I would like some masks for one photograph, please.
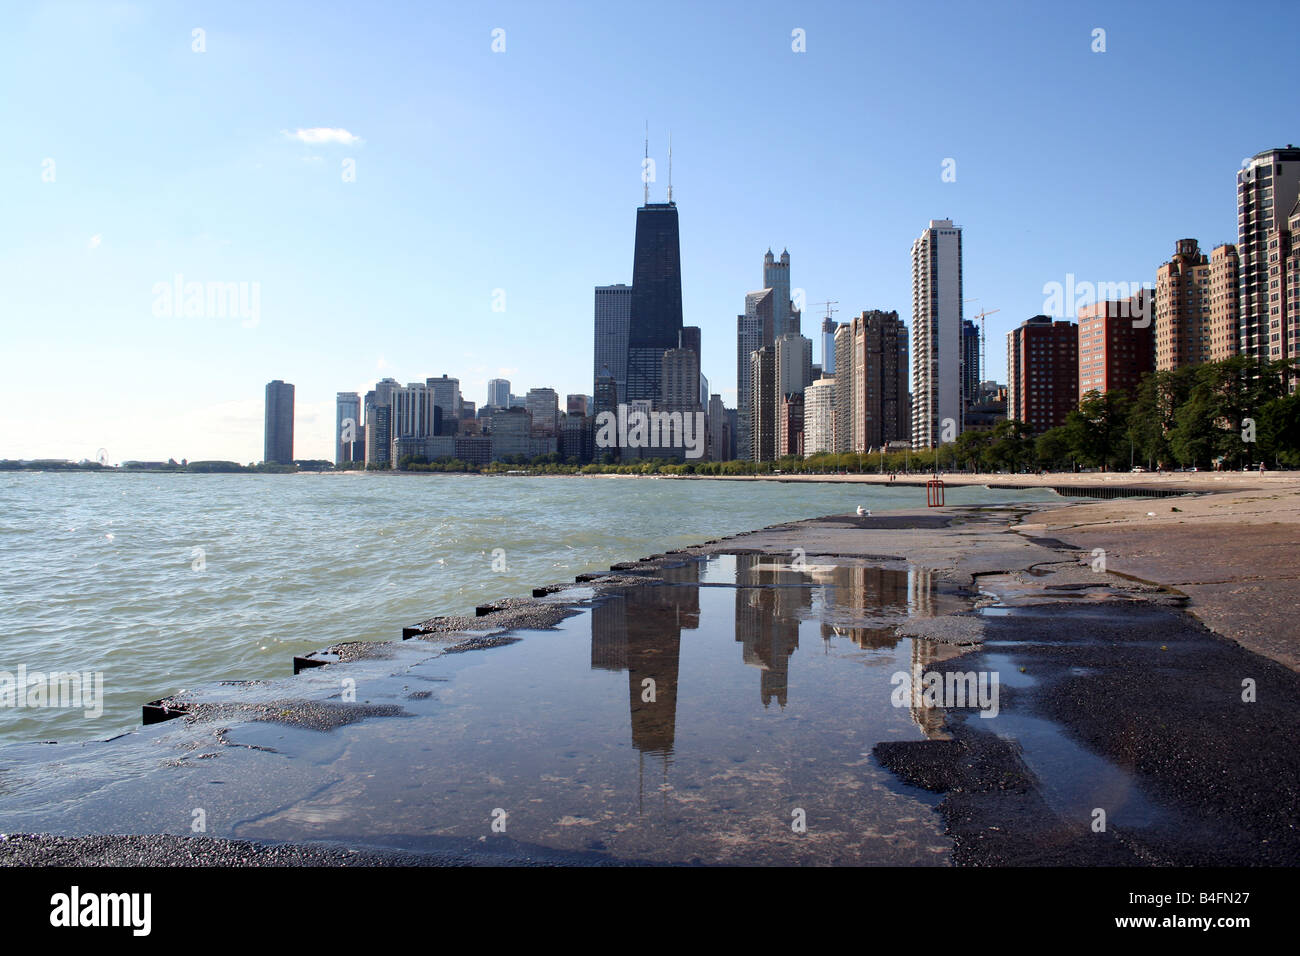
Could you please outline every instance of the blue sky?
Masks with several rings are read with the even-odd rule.
[[[275,377],[297,385],[297,457],[332,457],[333,396],[390,375],[404,382],[444,373],[460,377],[467,398],[482,403],[488,378],[509,377],[518,395],[535,386],[590,393],[593,285],[629,281],[645,122],[659,166],[651,201],[664,200],[668,132],[681,225],[685,322],[703,327],[704,374],[734,404],[734,331],[745,293],[760,286],[763,252],[790,248],[793,283],[811,302],[839,300],[838,320],[868,308],[896,309],[910,323],[910,244],[933,217],[964,226],[966,312],[1000,308],[988,321],[989,375],[1004,381],[1005,331],[1043,308],[1045,282],[1150,281],[1180,236],[1211,245],[1236,239],[1234,173],[1245,156],[1300,139],[1295,64],[1283,39],[1300,28],[1300,7],[1286,2],[1252,4],[1249,18],[1221,3],[752,3],[576,4],[315,3],[8,3],[0,50],[0,274],[0,457],[214,458],[261,459],[263,385]],[[183,282],[244,283],[259,294],[257,317],[159,315],[157,288]],[[1105,29],[1106,52],[1092,52],[1095,28]],[[806,53],[791,50],[794,29],[805,31]],[[940,179],[946,158],[955,160],[955,182]],[[495,28],[504,29],[505,52],[491,50]],[[505,311],[493,312],[493,290],[505,290]],[[809,308],[804,333],[820,325]]]

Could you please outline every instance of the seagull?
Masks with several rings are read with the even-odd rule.
[[[857,516],[870,516],[871,512],[867,509],[860,505],[856,509]]]

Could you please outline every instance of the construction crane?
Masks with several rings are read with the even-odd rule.
[[[979,319],[980,331],[980,371],[979,379],[981,382],[985,380],[986,372],[986,350],[985,317],[1001,311],[1000,309],[995,309],[991,310],[982,310],[975,318]]]
[[[826,319],[831,319],[834,312],[839,311],[832,306],[838,305],[838,300],[830,300],[823,302],[813,303],[810,305],[814,307],[821,306],[826,306]]]
[[[832,320],[833,313],[838,310],[833,307],[838,304],[838,300],[829,300],[824,302],[812,303],[812,307],[822,306],[826,307],[825,320]],[[821,347],[822,349],[822,367],[824,371],[827,367],[827,362],[833,359],[833,348],[829,350],[832,354],[827,356],[828,348],[826,341],[823,338]]]

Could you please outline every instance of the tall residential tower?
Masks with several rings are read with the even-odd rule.
[[[1240,352],[1260,359],[1281,358],[1281,345],[1287,336],[1279,312],[1276,321],[1270,306],[1269,288],[1270,268],[1269,245],[1270,234],[1288,229],[1288,218],[1300,196],[1300,150],[1290,145],[1283,149],[1271,149],[1258,153],[1237,172],[1238,252],[1240,268]]]
[[[962,361],[962,230],[950,220],[933,220],[912,246],[912,419],[911,440],[915,449],[933,448],[960,435],[964,422],[961,369]]]

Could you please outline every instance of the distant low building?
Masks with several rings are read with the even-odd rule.
[[[476,466],[487,465],[492,459],[492,440],[489,436],[459,436],[455,438],[455,457],[460,460]]]
[[[492,444],[492,461],[499,461],[516,456],[530,457],[532,428],[531,416],[525,408],[509,408],[511,409],[494,410],[487,421]]]

